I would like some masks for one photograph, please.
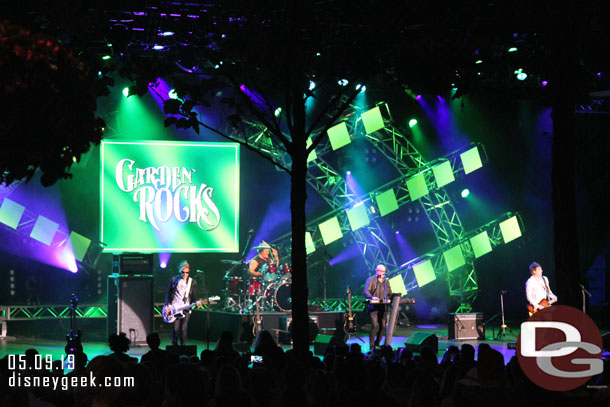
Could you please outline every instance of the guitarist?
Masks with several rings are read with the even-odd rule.
[[[170,309],[169,305],[176,307],[187,305],[193,302],[196,297],[197,282],[190,277],[190,267],[187,261],[185,260],[179,264],[179,274],[171,278],[165,300],[165,306],[166,314],[170,314]],[[186,345],[187,333],[187,329],[190,318],[190,310],[186,310],[182,312],[182,317],[176,319],[172,324],[172,345],[177,345],[180,339],[180,345]],[[197,301],[197,307],[201,307],[201,301]]]
[[[551,291],[548,278],[542,275],[543,271],[541,265],[534,261],[529,267],[531,275],[526,284],[526,296],[529,304],[528,307],[531,313],[535,313],[537,311],[547,307],[551,304],[557,301],[557,297]]]
[[[370,342],[370,350],[373,351],[374,347],[380,345],[380,341],[382,334],[386,331],[387,317],[387,303],[383,304],[392,297],[392,293],[391,288],[385,276],[386,272],[386,266],[380,263],[376,268],[374,276],[369,277],[366,281],[364,288],[364,293],[365,297],[373,302],[382,302],[377,304],[369,303],[367,306],[371,320],[371,329],[369,338]]]

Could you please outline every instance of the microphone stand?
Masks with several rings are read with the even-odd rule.
[[[586,297],[587,295],[590,299],[592,296],[592,295],[589,291],[588,292],[582,284],[579,284],[582,294],[582,305],[583,313],[586,313]]]
[[[503,298],[503,294],[507,292],[506,290],[501,290],[500,296],[501,308],[501,325],[500,329],[496,338],[499,338],[500,336],[505,337],[506,335],[506,331],[509,331],[511,335],[516,336],[514,332],[509,328],[508,327],[505,322],[504,309]]]

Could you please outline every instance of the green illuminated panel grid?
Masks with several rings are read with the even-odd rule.
[[[380,215],[382,217],[398,209],[398,205],[394,191],[391,189],[381,193],[376,196],[376,201],[379,209]]]
[[[432,169],[435,179],[438,188],[442,188],[455,180],[453,172],[450,161],[444,161],[444,162],[433,167]]]
[[[346,145],[351,143],[351,139],[345,122],[342,122],[328,129],[327,134],[333,150],[336,150]]]
[[[381,129],[385,126],[381,112],[378,106],[362,114],[361,117],[364,127],[366,134],[370,134],[376,131]]]
[[[411,200],[414,201],[428,194],[429,192],[426,182],[424,174],[419,174],[407,180],[406,184],[408,189]]]
[[[346,214],[347,214],[351,229],[353,231],[357,230],[369,224],[370,222],[366,209],[365,204],[358,204],[360,205],[355,205],[352,209],[346,210]]]
[[[431,260],[427,260],[412,267],[419,287],[422,287],[427,284],[437,279],[436,278],[432,264]]]
[[[23,214],[25,209],[25,207],[5,197],[0,208],[0,222],[14,229],[16,229]]]
[[[499,224],[503,238],[504,242],[507,243],[513,240],[518,238],[522,235],[516,215],[510,218],[504,221]]]
[[[476,146],[459,155],[460,156],[464,169],[465,174],[468,174],[482,167],[482,163],[479,152]]]
[[[483,231],[469,240],[472,246],[475,257],[478,258],[492,251],[492,248],[488,236],[487,231]]]
[[[315,246],[310,232],[306,232],[305,236],[305,240],[306,254],[308,255],[314,252],[315,250]]]
[[[47,245],[51,245],[53,238],[59,227],[59,224],[39,214],[33,229],[29,236]]]
[[[444,252],[443,255],[446,264],[449,272],[457,269],[466,264],[465,259],[462,251],[460,246],[458,245]]]

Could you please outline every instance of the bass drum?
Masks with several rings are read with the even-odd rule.
[[[285,282],[280,284],[275,291],[274,296],[276,307],[280,310],[286,312],[291,311],[292,306],[291,301],[292,303],[291,292],[291,282]]]

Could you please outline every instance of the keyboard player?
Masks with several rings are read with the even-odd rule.
[[[367,307],[371,320],[371,329],[369,339],[371,352],[375,346],[379,346],[382,334],[386,330],[387,318],[387,306],[392,295],[391,288],[386,278],[386,266],[382,264],[378,264],[375,270],[375,274],[367,279],[364,288],[364,295],[369,301]]]

